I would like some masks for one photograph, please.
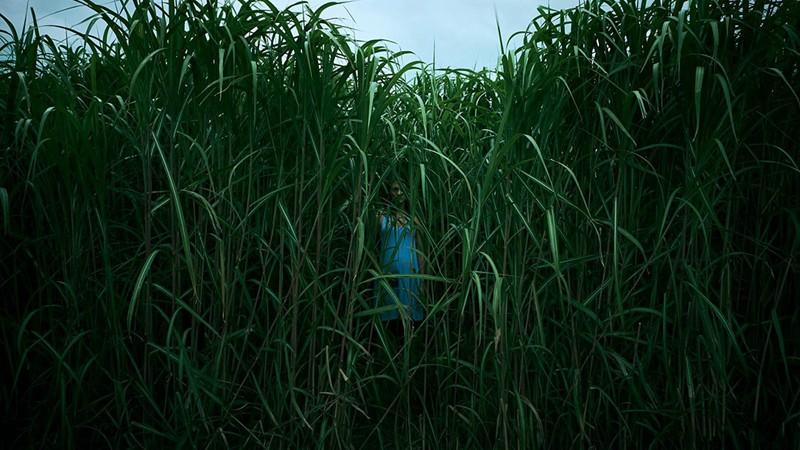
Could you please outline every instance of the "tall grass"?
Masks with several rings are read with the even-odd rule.
[[[62,447],[491,448],[763,447],[800,445],[800,359],[798,339],[799,170],[797,164],[800,70],[797,1],[595,1],[562,12],[540,7],[519,48],[508,51],[495,71],[433,70],[416,61],[405,65],[379,41],[354,42],[342,26],[300,3],[283,11],[266,2],[245,1],[236,7],[209,1],[130,2],[118,10],[83,0],[105,32],[80,31],[70,47],[54,41],[35,26],[3,32],[0,68],[0,170],[2,333],[5,355],[2,389],[4,424],[18,430],[6,440],[13,447]],[[384,190],[399,178],[423,232],[426,272],[421,275],[426,321],[397,340],[381,327],[372,287],[392,280],[378,268],[376,211],[383,206]]]

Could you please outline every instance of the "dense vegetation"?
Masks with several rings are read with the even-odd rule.
[[[34,26],[2,31],[0,71],[0,329],[4,351],[1,389],[6,445],[14,447],[289,448],[628,448],[800,446],[800,315],[797,308],[800,246],[800,97],[800,4],[789,0],[596,1],[563,12],[540,8],[518,49],[508,49],[495,71],[437,70],[419,63],[404,64],[379,41],[355,42],[325,12],[298,5],[283,11],[266,2],[242,1],[237,8],[203,0],[157,2],[136,0],[119,10],[82,0],[95,11],[101,32],[78,32],[69,45],[55,42]],[[396,340],[380,327],[372,289],[392,277],[378,270],[375,214],[394,178],[404,183],[411,213],[425,230],[424,325]]]

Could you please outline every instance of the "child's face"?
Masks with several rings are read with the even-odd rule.
[[[400,204],[404,203],[405,199],[405,195],[398,182],[394,182],[391,188],[391,192],[392,202],[395,204]]]

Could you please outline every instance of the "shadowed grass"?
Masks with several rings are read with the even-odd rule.
[[[0,321],[7,363],[3,372],[4,424],[16,428],[12,447],[79,447],[475,448],[760,447],[775,442],[797,446],[800,429],[800,356],[797,349],[798,193],[798,4],[778,1],[664,2],[591,2],[562,12],[540,7],[519,48],[507,53],[495,71],[433,70],[416,61],[405,65],[379,41],[353,42],[342,26],[300,3],[284,11],[264,2],[130,2],[117,9],[82,0],[105,26],[103,34],[77,33],[72,46],[61,45],[32,27],[2,31],[0,71],[0,210],[2,221],[0,288],[5,294]],[[373,287],[392,280],[378,268],[376,215],[389,184],[400,180],[425,241],[422,299],[425,322],[396,338],[381,325]]]

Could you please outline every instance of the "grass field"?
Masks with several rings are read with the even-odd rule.
[[[0,390],[5,445],[16,448],[450,448],[467,449],[588,448],[800,448],[800,261],[800,96],[800,2],[775,0],[661,1],[592,1],[574,9],[533,11],[520,48],[509,48],[496,68],[435,70],[375,41],[355,43],[343,26],[301,3],[283,11],[266,2],[245,0],[235,7],[208,0],[133,1],[121,12],[88,0],[78,0],[93,9],[100,27],[77,26],[70,46],[54,41],[34,25],[17,30],[7,20],[0,33],[0,323],[3,353]],[[421,276],[425,322],[398,340],[381,328],[373,287],[393,280],[379,269],[376,212],[384,206],[387,188],[399,178],[423,232],[426,270]]]

